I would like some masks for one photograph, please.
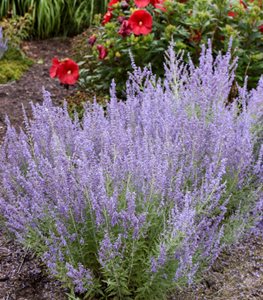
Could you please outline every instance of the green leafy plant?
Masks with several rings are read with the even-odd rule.
[[[201,50],[201,45],[205,43],[210,39],[212,41],[214,54],[218,54],[220,50],[227,51],[230,38],[233,39],[233,55],[239,57],[239,66],[236,73],[238,82],[242,83],[245,76],[249,76],[248,81],[249,87],[254,87],[263,71],[262,57],[263,41],[262,37],[263,31],[263,18],[262,1],[235,1],[231,2],[227,0],[198,0],[178,1],[174,0],[158,1],[133,1],[122,1],[114,0],[109,2],[108,10],[95,29],[96,35],[96,41],[92,45],[92,53],[84,57],[82,74],[80,82],[84,88],[92,86],[97,90],[107,90],[113,77],[117,81],[121,91],[126,79],[126,70],[131,70],[130,63],[130,52],[136,64],[142,66],[150,64],[157,75],[162,76],[162,66],[163,54],[170,41],[174,41],[175,52],[184,51],[189,52],[194,63],[198,61]],[[132,29],[132,17],[136,11],[143,11],[151,15],[152,21],[152,27],[149,32],[141,33]],[[149,2],[147,6],[140,4]],[[103,49],[105,55],[100,55]]]
[[[0,26],[3,28],[5,37],[8,38],[9,44],[10,44],[14,47],[19,47],[22,40],[28,39],[32,34],[33,28],[32,17],[30,13],[26,13],[22,16],[15,16],[4,18],[0,21]]]

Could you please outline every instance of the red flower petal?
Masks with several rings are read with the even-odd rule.
[[[52,66],[51,67],[49,71],[50,76],[51,78],[55,78],[57,75],[57,71],[58,67],[54,65]]]
[[[99,52],[99,59],[102,60],[106,58],[104,57],[106,57],[108,53],[107,49],[103,46],[102,45],[98,45],[97,48],[97,49]]]
[[[119,0],[111,0],[108,5],[108,8],[110,8],[115,4],[121,1]]]
[[[233,19],[236,15],[237,14],[233,11],[229,11],[228,14],[229,17],[233,17]]]
[[[52,78],[58,77],[57,76],[57,70],[60,64],[60,62],[57,57],[54,57],[52,60],[52,65],[49,71],[51,79]]]
[[[149,6],[150,0],[135,0],[135,3],[137,7],[142,8],[146,7],[148,4]]]
[[[163,11],[166,11],[166,8],[164,6],[164,2],[167,0],[151,0],[151,3],[154,7]]]
[[[93,35],[89,37],[88,42],[89,45],[92,46],[95,44],[97,38],[95,34],[93,34]]]
[[[55,65],[59,65],[60,63],[59,59],[56,57],[55,56],[52,60],[52,64]]]
[[[128,20],[124,20],[122,23],[120,28],[118,32],[122,37],[125,37],[131,34],[131,28],[129,23]]]
[[[113,15],[111,11],[110,10],[106,12],[106,13],[103,17],[102,25],[104,25],[110,21]]]

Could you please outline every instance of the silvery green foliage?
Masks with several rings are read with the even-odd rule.
[[[7,40],[3,38],[2,26],[1,28],[0,26],[0,59],[2,58],[4,54],[7,50],[8,48],[7,44]]]
[[[214,61],[210,47],[202,49],[199,68],[190,63],[186,66],[170,47],[167,54],[166,75],[163,82],[157,81],[148,69],[142,70],[134,66],[134,72],[127,83],[127,99],[124,103],[116,98],[114,82],[111,91],[111,100],[107,107],[107,113],[97,104],[87,104],[83,120],[71,120],[66,108],[55,107],[52,103],[49,93],[44,91],[44,105],[32,105],[34,119],[30,121],[25,118],[25,129],[17,133],[9,123],[1,155],[0,178],[2,183],[0,203],[0,210],[9,228],[22,242],[27,242],[38,250],[52,273],[68,283],[76,292],[98,297],[99,293],[119,299],[151,299],[164,298],[166,293],[176,283],[185,280],[191,283],[194,276],[201,266],[213,263],[222,248],[220,241],[224,233],[224,224],[230,213],[238,213],[238,209],[229,212],[228,206],[231,201],[227,178],[231,178],[239,191],[250,183],[251,178],[262,179],[262,147],[254,156],[254,147],[258,140],[258,132],[253,130],[262,116],[262,101],[263,79],[255,91],[248,93],[245,88],[240,90],[240,97],[227,107],[226,102],[234,77],[235,62],[231,64],[230,53],[219,55]],[[262,200],[256,198],[252,208],[262,208]],[[242,111],[238,107],[237,102],[242,104]]]

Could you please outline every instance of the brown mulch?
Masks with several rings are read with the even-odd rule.
[[[44,265],[40,260],[36,258],[34,254],[25,249],[11,238],[9,238],[0,231],[0,299],[3,300],[66,300],[67,298],[63,289],[59,283],[53,279],[49,278]]]
[[[236,245],[225,250],[210,270],[204,274],[203,280],[198,285],[177,292],[171,299],[178,300],[192,300],[196,299],[205,300],[258,300],[263,299],[263,241],[262,236],[256,236],[252,234],[244,239]],[[8,115],[12,123],[17,127],[22,126],[23,119],[22,108],[22,103],[28,115],[30,115],[30,101],[42,103],[42,86],[49,91],[55,104],[60,104],[64,99],[74,95],[76,88],[65,89],[61,87],[57,81],[49,77],[49,70],[51,59],[55,56],[62,58],[70,56],[71,39],[54,38],[46,41],[35,41],[24,43],[23,47],[29,56],[35,60],[35,64],[30,69],[19,81],[0,86],[0,141],[3,137],[5,132],[4,117]],[[0,300],[63,300],[67,299],[65,292],[59,283],[49,277],[43,264],[31,252],[24,249],[4,232],[3,227],[0,231]]]

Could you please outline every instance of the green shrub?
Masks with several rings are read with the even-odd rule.
[[[14,46],[12,47],[19,47],[22,40],[26,40],[27,39],[31,36],[33,32],[33,28],[32,17],[30,13],[27,13],[23,16],[15,16],[4,18],[0,21],[0,26],[3,28],[5,37],[8,39],[8,43],[12,45]]]
[[[198,60],[202,45],[210,39],[213,45],[214,54],[218,54],[219,50],[226,51],[231,37],[233,38],[233,55],[239,57],[239,66],[236,73],[238,82],[243,82],[243,78],[247,75],[249,87],[254,87],[263,71],[262,55],[263,45],[263,20],[262,1],[247,2],[243,1],[232,1],[232,5],[229,0],[198,0],[178,1],[166,0],[163,4],[164,9],[160,10],[152,5],[153,1],[145,7],[141,8],[136,7],[135,1],[119,1],[108,8],[108,13],[97,26],[96,42],[92,48],[92,55],[84,56],[83,66],[87,62],[86,69],[83,69],[81,83],[83,87],[94,86],[96,90],[108,89],[111,81],[114,77],[119,85],[119,90],[121,90],[127,78],[127,70],[131,70],[130,63],[130,50],[134,58],[136,64],[140,66],[151,65],[155,73],[159,76],[163,75],[162,69],[163,54],[172,38],[176,52],[184,50],[190,53],[195,64]],[[152,31],[148,34],[135,34],[130,28],[131,34],[126,29],[126,34],[120,33],[124,20],[131,26],[131,16],[136,9],[146,11],[152,16],[153,22]],[[98,46],[107,50],[107,57],[99,58]]]

